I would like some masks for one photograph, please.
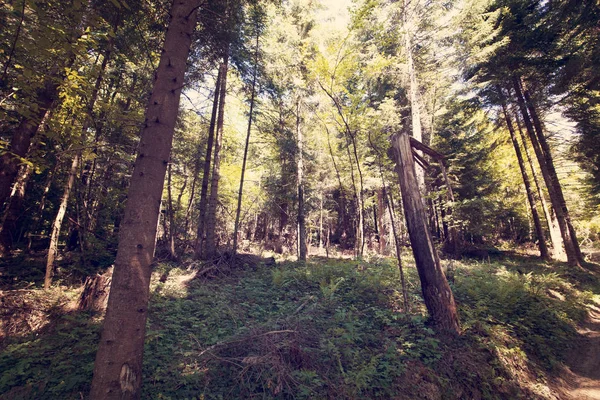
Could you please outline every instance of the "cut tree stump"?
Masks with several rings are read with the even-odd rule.
[[[113,267],[111,267],[104,273],[102,275],[98,274],[86,278],[85,284],[78,303],[78,310],[83,311],[103,312],[106,308],[109,293],[112,280]]]

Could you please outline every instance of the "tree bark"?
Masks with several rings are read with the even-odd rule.
[[[215,256],[217,252],[216,237],[217,206],[218,204],[218,193],[220,178],[220,153],[222,145],[224,125],[224,115],[229,55],[229,46],[227,46],[223,60],[223,73],[220,92],[219,109],[218,113],[214,153],[214,157],[211,181],[210,194],[207,206],[206,219],[206,239],[205,248],[202,253],[202,258],[206,260]]]
[[[170,152],[181,92],[199,4],[199,0],[174,0],[170,13],[171,17],[153,87],[146,112],[145,126],[142,130],[139,150],[131,180],[124,218],[120,228],[120,237],[106,316],[95,363],[90,398],[94,400],[107,399],[139,399],[141,394],[142,363],[152,261],[155,247],[157,225],[164,180]]]
[[[396,170],[399,178],[406,221],[416,265],[421,283],[424,300],[430,315],[435,325],[439,330],[454,334],[460,334],[459,320],[453,295],[444,274],[427,225],[427,220],[415,172],[415,168],[409,136],[406,132],[402,131],[393,135],[392,143],[396,160]]]
[[[561,204],[562,190],[559,183],[556,187],[551,170],[554,170],[553,164],[549,166],[548,162],[552,163],[552,160],[548,158],[541,146],[530,118],[520,85],[520,80],[516,75],[513,79],[513,85],[520,111],[539,163],[541,172],[547,187],[553,209],[555,213],[560,229],[567,258],[568,264],[572,266],[580,266],[571,235],[571,233],[568,229],[563,207],[564,203],[564,196]]]
[[[547,262],[551,260],[549,252],[545,241],[545,237],[537,210],[531,186],[521,151],[515,131],[505,103],[501,89],[498,87],[499,94],[501,97],[501,104],[505,119],[515,151],[522,177],[531,211],[531,215],[533,220],[538,240],[538,245],[540,252],[540,257]]]
[[[219,106],[220,93],[223,79],[226,70],[224,64],[220,63],[219,69],[215,85],[215,90],[211,117],[208,134],[206,155],[204,162],[200,198],[197,237],[197,241],[195,247],[195,259],[201,259],[205,238],[206,212],[208,201],[208,187],[210,175],[210,169],[213,150],[216,123]]]

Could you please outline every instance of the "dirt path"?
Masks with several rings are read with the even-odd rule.
[[[588,321],[583,325],[579,331],[581,337],[572,352],[567,358],[568,374],[566,381],[569,387],[566,391],[566,398],[581,400],[600,400],[600,308],[593,307],[590,311]]]

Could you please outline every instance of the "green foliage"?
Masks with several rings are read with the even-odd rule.
[[[0,392],[2,398],[19,399],[76,399],[88,391],[92,376],[93,366],[97,343],[99,339],[99,324],[88,314],[77,314],[55,315],[50,326],[19,341],[3,347],[0,356],[0,368],[3,372],[0,378]]]
[[[530,388],[543,382],[525,382],[520,370],[528,368],[540,376],[559,364],[565,351],[576,337],[575,324],[585,316],[586,305],[600,294],[600,282],[595,275],[557,265],[552,267],[527,258],[499,258],[493,263],[457,263],[453,288],[458,303],[464,334],[452,341],[437,336],[419,310],[409,315],[398,311],[401,305],[400,284],[395,261],[383,259],[359,261],[317,259],[306,263],[281,263],[273,267],[246,265],[247,270],[234,270],[232,275],[209,281],[196,277],[197,270],[174,264],[158,264],[153,277],[145,347],[143,399],[239,399],[256,397],[267,399],[388,399],[403,393],[412,398],[425,391],[438,391],[447,399],[464,398],[504,399],[544,397]],[[77,399],[88,392],[98,335],[98,325],[94,315],[61,312],[62,303],[37,303],[37,308],[46,310],[52,323],[30,335],[5,339],[0,356],[0,397],[29,399]],[[421,302],[415,269],[405,261],[413,311]]]
[[[544,368],[550,369],[558,364],[566,350],[577,336],[576,323],[581,321],[585,316],[586,305],[592,298],[591,292],[577,290],[575,286],[567,280],[564,271],[560,273],[546,270],[523,272],[525,266],[510,267],[498,262],[491,264],[483,264],[477,269],[459,269],[457,273],[455,291],[465,329],[484,326],[486,330],[500,329],[516,341],[515,345],[528,354],[536,358]]]

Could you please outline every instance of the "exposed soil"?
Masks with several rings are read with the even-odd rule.
[[[564,399],[591,400],[600,400],[600,308],[594,307],[590,310],[588,320],[579,328],[580,337],[574,348],[567,358],[567,367],[565,381],[566,390],[564,392]]]

